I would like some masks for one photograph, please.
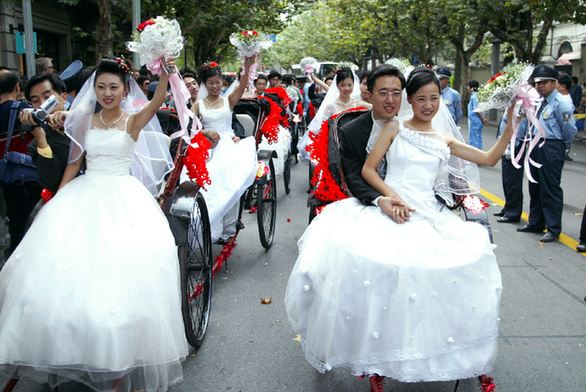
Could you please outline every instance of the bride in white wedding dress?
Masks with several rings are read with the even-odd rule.
[[[491,150],[484,152],[459,141],[451,135],[432,128],[431,121],[439,109],[441,96],[438,79],[430,69],[418,68],[411,73],[406,87],[408,99],[413,109],[413,117],[404,123],[397,120],[389,121],[383,128],[363,168],[363,177],[378,192],[397,201],[390,217],[376,206],[365,206],[353,197],[328,205],[310,225],[299,242],[299,256],[291,274],[286,291],[285,305],[291,324],[301,337],[302,348],[309,363],[322,373],[336,367],[348,368],[354,375],[371,375],[371,391],[382,391],[382,377],[388,376],[404,382],[443,381],[474,377],[490,372],[497,354],[498,316],[502,284],[499,270],[486,228],[476,223],[464,222],[436,199],[438,179],[451,154],[476,163],[494,166],[504,151],[512,134],[512,125]],[[388,172],[384,180],[375,172],[383,156],[387,158]]]
[[[110,391],[113,385],[120,384],[118,391],[163,391],[182,379],[182,362],[188,353],[181,313],[178,262],[176,246],[166,218],[146,186],[153,190],[172,165],[166,145],[156,143],[158,137],[149,124],[166,95],[168,75],[163,71],[158,89],[150,103],[136,94],[138,86],[127,72],[122,59],[104,59],[77,97],[65,122],[66,132],[73,140],[69,164],[58,192],[42,209],[23,240],[0,272],[0,366],[20,377],[28,377],[54,387],[66,381],[81,382],[96,391]],[[88,164],[85,174],[77,176],[83,160]],[[54,118],[57,123],[62,122],[62,114]],[[125,109],[138,111],[131,115]],[[174,67],[174,61],[170,60],[167,65]]]

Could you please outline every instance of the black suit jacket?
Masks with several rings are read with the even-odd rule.
[[[68,160],[69,154],[70,140],[67,136],[47,127],[45,129],[47,142],[51,148],[53,156],[52,158],[46,158],[38,154],[36,139],[29,143],[28,148],[34,163],[36,164],[40,182],[43,187],[52,192],[56,192],[62,179]]]
[[[372,205],[373,200],[382,195],[371,187],[362,176],[361,172],[367,156],[366,148],[373,126],[372,111],[371,110],[341,127],[339,131],[341,160],[346,183],[353,196],[357,198],[365,205]]]

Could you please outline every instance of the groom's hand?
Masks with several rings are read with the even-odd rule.
[[[401,200],[395,199],[391,197],[387,196],[383,196],[378,199],[377,204],[385,214],[394,219],[397,219],[397,214],[394,208],[392,207],[397,206],[405,206],[405,203]],[[416,211],[413,209],[409,209],[407,211]],[[407,219],[408,217],[408,212],[407,213]]]

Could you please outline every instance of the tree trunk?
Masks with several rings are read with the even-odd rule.
[[[462,88],[461,91],[462,103],[462,107],[463,115],[468,116],[468,104],[470,96],[467,88],[469,79],[469,64],[471,55],[463,53],[461,54],[462,58],[461,81]]]
[[[99,21],[96,27],[96,64],[105,56],[112,56],[113,38],[111,18],[111,0],[97,0],[99,12]]]
[[[460,24],[458,27],[457,36],[458,45],[456,45],[456,54],[454,76],[453,84],[452,88],[461,93],[462,70],[464,59],[464,52],[465,30],[464,25]]]

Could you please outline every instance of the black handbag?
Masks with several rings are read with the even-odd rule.
[[[22,189],[24,185],[41,187],[36,167],[32,160],[31,156],[27,154],[9,150],[10,145],[16,121],[16,117],[19,111],[20,102],[17,101],[12,104],[8,126],[6,145],[5,151],[0,163],[0,187],[8,187],[17,190]]]

